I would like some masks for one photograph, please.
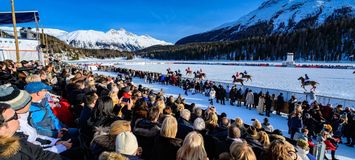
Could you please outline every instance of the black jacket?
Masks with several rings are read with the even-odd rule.
[[[176,154],[179,148],[181,147],[182,141],[181,139],[171,138],[169,138],[158,135],[155,139],[155,144],[153,148],[153,158],[151,159],[158,160],[175,160],[176,158]]]
[[[191,133],[189,132],[193,131],[193,126],[189,123],[191,122],[189,122],[184,119],[180,117],[178,120],[178,131],[176,137],[182,139],[184,139],[188,133]]]
[[[24,139],[19,139],[16,137],[12,137],[8,138],[0,137],[0,159],[3,160],[60,160],[61,158],[59,155],[52,152],[46,151],[43,150],[40,146],[32,144]]]

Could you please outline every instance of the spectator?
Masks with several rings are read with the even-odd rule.
[[[177,122],[175,118],[171,116],[167,116],[164,120],[160,131],[160,135],[156,137],[155,142],[153,148],[153,159],[158,160],[171,160],[176,159],[176,154],[181,145],[182,140],[180,139],[175,138],[177,133]]]
[[[264,122],[262,124],[263,129],[266,131],[271,133],[272,131],[273,133],[273,126],[269,123],[269,119],[268,118],[264,118]]]
[[[300,156],[299,158],[298,156],[295,149],[289,142],[282,140],[274,140],[270,145],[270,146],[266,153],[265,159],[269,160],[273,160],[277,159],[282,160],[286,160],[291,159],[296,160],[300,160]]]
[[[189,119],[190,121],[191,114],[189,110],[185,109],[183,109],[180,113],[180,117],[178,121],[178,130],[177,135],[176,137],[181,139],[185,138],[185,137],[189,132],[193,131],[193,127],[191,123],[190,125]]]
[[[58,138],[62,137],[61,132],[62,127],[58,119],[53,113],[51,109],[47,99],[44,99],[47,92],[47,91],[52,89],[53,88],[41,82],[31,82],[26,85],[25,88],[26,91],[31,94],[32,100],[32,102],[30,108],[30,114],[29,123],[36,129],[39,134],[55,138],[60,137]]]
[[[6,160],[25,159],[48,160],[46,159],[60,160],[61,158],[60,156],[54,153],[49,151],[45,151],[39,146],[31,143],[24,139],[17,138],[14,134],[20,128],[19,123],[17,113],[12,109],[10,105],[4,103],[0,103],[0,158]]]
[[[183,144],[179,150],[177,152],[177,160],[183,160],[187,159],[196,160],[208,160],[206,151],[205,151],[203,138],[200,133],[194,132],[190,132],[186,137],[184,140]]]
[[[118,120],[114,122],[113,122],[109,128],[108,127],[104,128],[100,127],[96,129],[96,132],[93,139],[92,140],[90,149],[93,156],[95,160],[103,151],[115,151],[115,147],[114,149],[115,144],[116,136],[121,133],[124,132],[130,132],[131,130],[130,122],[122,120]]]
[[[256,160],[256,157],[251,147],[244,141],[245,142],[233,142],[230,148],[230,154],[233,159],[238,160]]]
[[[252,91],[253,90],[249,90],[249,91],[246,96],[246,107],[249,108],[250,111],[252,107],[253,107],[254,103],[254,95]]]
[[[117,152],[128,158],[130,160],[141,160],[137,156],[138,153],[139,155],[138,144],[137,140],[134,134],[128,131],[129,132],[121,132],[121,133],[117,135],[116,140],[115,147]]]

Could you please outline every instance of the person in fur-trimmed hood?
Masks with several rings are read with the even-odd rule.
[[[10,105],[4,103],[0,103],[0,160],[19,160],[17,159],[25,160],[34,160],[32,159],[41,160],[48,160],[46,159],[57,160],[62,158],[58,155],[48,151],[44,151],[41,147],[28,142],[24,139],[21,139],[15,136],[14,135],[16,131],[19,127],[19,123],[18,118],[16,112],[12,109]]]

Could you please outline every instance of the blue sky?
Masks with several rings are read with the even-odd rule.
[[[155,38],[171,42],[175,42],[185,36],[206,31],[228,22],[237,20],[240,17],[257,8],[264,0],[99,0],[15,0],[15,6],[17,11],[30,10],[38,10],[41,18],[40,23],[41,27],[54,28],[61,29],[67,31],[72,31],[82,29],[86,30],[90,29],[102,31],[106,31],[112,28],[117,29],[123,28],[130,32],[138,34],[147,34]],[[0,11],[11,11],[10,0],[2,0],[1,4]]]

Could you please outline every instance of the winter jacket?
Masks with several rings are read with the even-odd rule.
[[[0,159],[3,160],[61,160],[61,158],[59,155],[49,151],[44,151],[40,146],[32,144],[24,139],[20,139],[16,137],[12,136],[14,137],[4,138],[6,137],[0,137]]]
[[[303,126],[303,123],[301,117],[297,116],[292,116],[290,120],[289,121],[289,127],[295,129],[299,130],[298,133]]]
[[[59,120],[58,119],[53,113],[47,100],[48,99],[42,99],[42,101],[40,102],[32,102],[29,112],[29,121],[30,125],[36,129],[39,134],[51,137],[56,138],[58,134],[58,132],[62,127]]]
[[[150,121],[145,119],[140,119],[142,120],[137,120],[137,122],[133,131],[136,136],[139,146],[142,147],[143,151],[142,156],[143,159],[148,160],[152,158],[152,146],[154,145],[154,141],[155,137],[159,134],[160,130],[158,123],[154,123]]]
[[[246,105],[253,105],[254,103],[254,94],[252,92],[248,92],[246,98]]]
[[[124,156],[127,158],[129,159],[127,160],[143,160],[137,156],[128,155],[122,154]]]
[[[60,107],[57,107],[51,108],[53,112],[53,113],[57,118],[58,116],[59,121],[63,123],[68,127],[75,127],[74,116],[72,113],[71,109],[71,105],[67,100],[62,98],[59,103],[60,105]]]
[[[153,158],[151,159],[158,160],[175,160],[176,158],[176,154],[179,148],[181,147],[182,141],[181,139],[171,138],[165,137],[158,135],[155,139],[155,141],[153,149]]]
[[[259,97],[258,106],[257,105],[257,110],[261,115],[264,111],[265,101],[265,98],[261,97]]]
[[[47,150],[56,153],[60,153],[66,150],[66,148],[64,145],[60,144],[57,145],[55,144],[59,139],[52,138],[47,136],[43,136],[38,134],[35,128],[34,128],[28,124],[28,117],[29,113],[28,112],[24,114],[19,114],[19,118],[20,128],[17,132],[20,132],[27,136],[28,136],[27,141],[37,145],[39,145],[46,148],[45,150]]]
[[[191,123],[186,120],[180,117],[178,120],[178,131],[176,137],[182,139],[184,139],[188,133],[191,133],[189,132],[193,131],[193,127]]]
[[[209,94],[209,99],[214,99],[216,95],[216,91],[215,90],[211,90]]]
[[[298,157],[299,156],[301,160],[309,160],[311,159],[307,156],[309,153],[309,151],[307,151],[297,146],[296,148],[295,146],[295,148],[297,152]]]
[[[90,147],[93,158],[94,159],[98,159],[99,155],[103,152],[105,151],[114,152],[115,150],[115,140],[116,140],[114,136],[107,135],[101,134],[103,135],[98,135],[93,138],[95,139],[93,139]]]
[[[272,131],[273,133],[273,126],[271,124],[267,123],[268,124],[262,123],[262,128],[266,131],[271,133]]]

